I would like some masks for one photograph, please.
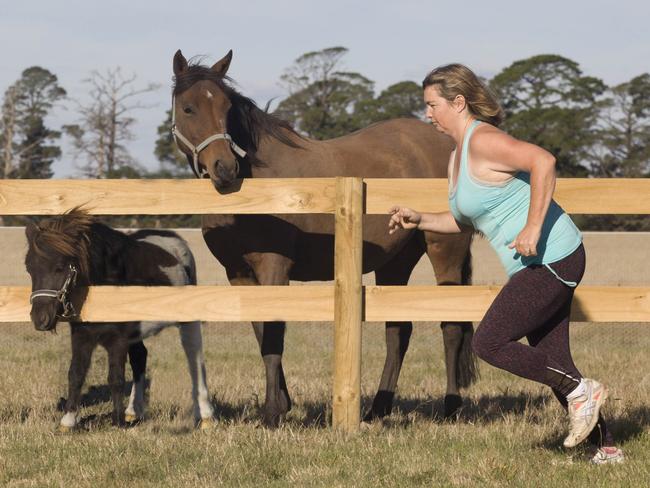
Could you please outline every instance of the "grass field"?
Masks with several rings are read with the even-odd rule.
[[[627,456],[626,465],[590,466],[585,448],[567,452],[560,446],[567,427],[565,415],[546,389],[481,364],[482,379],[468,391],[460,418],[455,424],[441,419],[444,376],[441,336],[437,324],[417,324],[402,374],[395,413],[389,418],[349,437],[328,428],[330,415],[332,332],[331,323],[318,324],[288,324],[284,363],[294,407],[280,430],[269,430],[258,425],[259,409],[264,397],[263,367],[250,326],[243,324],[205,324],[204,336],[209,382],[219,423],[209,432],[195,431],[192,423],[189,378],[176,330],[168,330],[148,341],[150,392],[147,421],[131,429],[118,429],[109,424],[110,403],[105,385],[106,354],[98,349],[84,390],[87,405],[82,410],[83,428],[72,434],[56,434],[59,398],[65,395],[69,350],[68,325],[61,325],[57,335],[36,332],[30,324],[2,324],[3,337],[0,346],[0,486],[218,486],[607,486],[650,486],[650,326],[641,324],[573,324],[573,346],[576,362],[586,375],[603,380],[611,389],[605,412]],[[364,324],[362,387],[365,407],[371,402],[384,360],[383,325],[375,323]]]

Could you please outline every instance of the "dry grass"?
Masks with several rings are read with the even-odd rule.
[[[263,368],[250,327],[243,324],[207,324],[204,330],[209,382],[219,421],[212,432],[194,431],[191,418],[189,378],[176,331],[168,330],[148,341],[150,389],[148,419],[137,427],[124,430],[111,427],[108,418],[111,407],[105,386],[105,352],[97,351],[85,389],[87,405],[83,410],[83,430],[65,436],[54,432],[61,414],[57,409],[58,399],[66,394],[66,375],[69,353],[67,325],[61,326],[57,336],[35,332],[28,324],[2,324],[3,338],[0,348],[0,485],[5,486],[150,486],[260,486],[546,486],[650,486],[650,327],[642,324],[574,324],[573,342],[576,361],[585,374],[604,380],[613,392],[605,410],[629,459],[625,466],[588,466],[584,450],[564,451],[560,446],[566,427],[564,415],[546,389],[483,365],[481,382],[469,390],[460,420],[452,424],[441,419],[444,378],[441,337],[436,324],[417,324],[400,383],[396,412],[386,421],[349,438],[328,428],[330,412],[332,328],[330,324],[289,324],[284,364],[295,407],[282,427],[274,432],[258,426],[258,411],[264,396]],[[363,394],[366,407],[370,403],[383,365],[383,326],[373,323],[364,326]]]

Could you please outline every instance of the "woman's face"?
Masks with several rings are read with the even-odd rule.
[[[429,85],[424,90],[424,101],[426,105],[426,118],[430,120],[434,125],[436,129],[444,133],[449,133],[450,129],[454,126],[454,122],[458,114],[452,103],[441,97],[436,85]]]

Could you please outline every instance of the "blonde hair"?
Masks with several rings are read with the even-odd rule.
[[[487,86],[468,68],[461,64],[455,63],[434,68],[425,78],[422,83],[423,89],[433,85],[437,87],[441,97],[451,102],[460,94],[465,98],[468,109],[473,116],[478,119],[496,126],[500,125],[504,118],[504,113],[495,96]]]

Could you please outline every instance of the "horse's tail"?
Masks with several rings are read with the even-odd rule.
[[[480,377],[477,359],[472,349],[472,342],[474,331],[473,324],[470,322],[461,323],[462,335],[462,339],[457,366],[457,385],[462,388],[468,387],[477,381]],[[472,276],[472,268],[470,247],[469,245],[463,264],[461,274],[461,285],[467,285],[471,284]]]

